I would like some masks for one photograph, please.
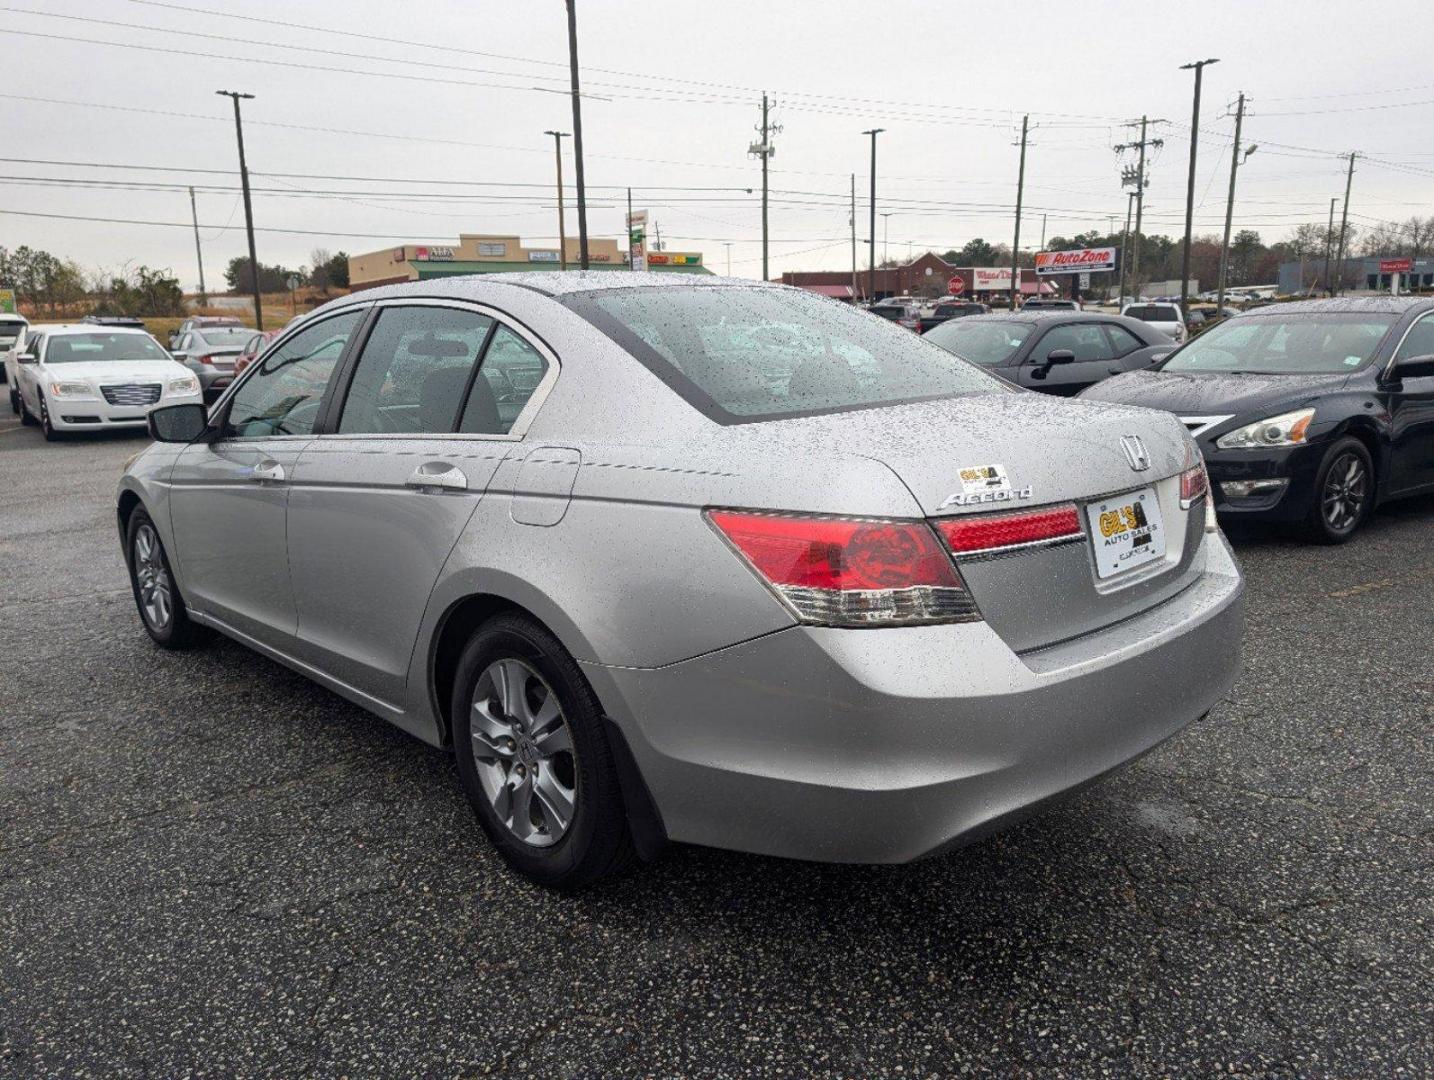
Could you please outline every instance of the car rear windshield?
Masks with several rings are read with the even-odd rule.
[[[836,301],[796,291],[765,288],[719,288],[675,287],[618,290],[577,295],[567,301],[577,312],[615,340],[702,413],[721,423],[739,423],[967,395],[1012,392],[1009,387],[903,328]]]
[[[1346,372],[1359,368],[1372,357],[1394,321],[1393,315],[1358,313],[1303,314],[1246,316],[1219,323],[1170,356],[1161,370],[1170,371],[1283,374],[1312,374]]]
[[[95,333],[55,335],[50,338],[44,358],[46,364],[77,362],[152,360],[164,360],[170,358],[148,334],[138,333]]]
[[[971,317],[938,324],[925,334],[924,339],[974,363],[984,366],[1000,366],[1013,356],[1035,328],[1030,323],[990,320]]]
[[[0,349],[8,349],[13,345],[18,338],[20,332],[20,328],[16,327],[0,325]]]
[[[1173,307],[1156,305],[1147,305],[1143,306],[1133,306],[1126,309],[1125,316],[1148,322],[1173,322],[1178,321],[1177,309]]]
[[[205,344],[218,347],[232,347],[239,348],[245,345],[254,335],[253,329],[240,326],[226,327],[207,326],[194,330],[195,336]]]

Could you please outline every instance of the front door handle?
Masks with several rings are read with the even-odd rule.
[[[271,459],[264,459],[252,468],[249,478],[256,482],[281,482],[285,480],[285,472],[281,464]]]
[[[426,489],[468,490],[468,481],[463,472],[445,462],[428,462],[418,467],[405,482],[407,486]]]

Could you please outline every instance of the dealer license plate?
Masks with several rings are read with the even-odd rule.
[[[1159,503],[1153,488],[1146,488],[1109,499],[1088,504],[1086,510],[1094,548],[1098,578],[1105,579],[1163,558],[1166,551],[1166,541]]]

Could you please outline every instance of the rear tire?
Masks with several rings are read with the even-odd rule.
[[[622,871],[636,859],[617,771],[600,704],[575,661],[548,631],[527,617],[504,613],[481,625],[467,645],[458,664],[452,702],[454,751],[460,779],[482,827],[507,862],[537,884],[564,890],[578,889]]]
[[[1367,516],[1374,503],[1375,485],[1373,462],[1367,449],[1361,441],[1353,437],[1344,437],[1334,443],[1327,452],[1317,474],[1312,505],[1303,528],[1304,535],[1314,542],[1327,545],[1343,544],[1350,538]]]
[[[144,629],[155,642],[166,649],[181,650],[194,646],[209,637],[207,631],[192,621],[178,589],[157,528],[148,514],[141,506],[131,512],[126,532],[126,555],[134,597]]]

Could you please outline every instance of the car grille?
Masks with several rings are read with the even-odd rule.
[[[101,387],[101,393],[109,404],[117,406],[142,406],[154,404],[160,399],[162,388],[160,384],[120,384]]]

